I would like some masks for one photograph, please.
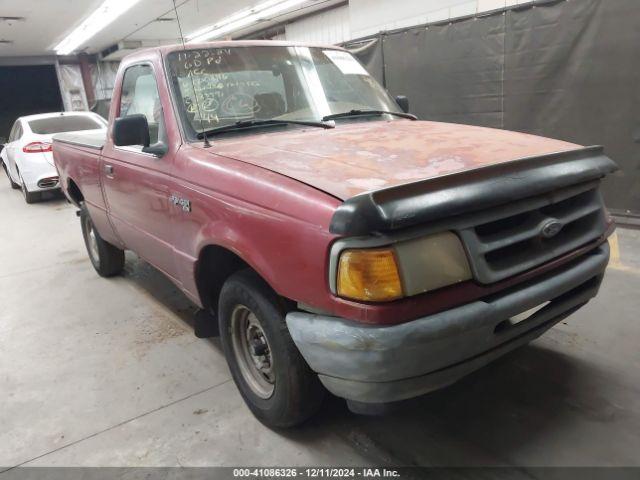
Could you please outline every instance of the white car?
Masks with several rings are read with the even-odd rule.
[[[3,164],[12,188],[21,188],[26,202],[32,203],[39,199],[41,191],[54,190],[60,188],[58,174],[53,159],[51,142],[54,135],[61,132],[96,130],[106,130],[107,122],[100,116],[91,112],[59,112],[26,116],[18,118],[12,127],[8,142],[0,153],[0,158]]]

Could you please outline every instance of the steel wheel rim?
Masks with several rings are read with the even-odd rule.
[[[231,316],[231,333],[232,343],[235,359],[243,378],[254,394],[263,399],[268,399],[273,395],[275,384],[275,376],[269,342],[260,322],[254,313],[244,305],[237,305],[234,309]]]
[[[86,241],[89,255],[91,259],[94,264],[99,264],[99,253],[97,239],[96,234],[91,221],[88,217],[85,220]]]

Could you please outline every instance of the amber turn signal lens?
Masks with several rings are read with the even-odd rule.
[[[340,255],[337,283],[337,293],[342,297],[357,300],[372,302],[392,301],[404,297],[398,269],[394,252],[390,249],[355,249],[353,250],[346,250]]]

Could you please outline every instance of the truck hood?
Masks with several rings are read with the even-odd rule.
[[[582,149],[575,144],[526,134],[488,128],[432,122],[395,120],[391,121],[369,121],[354,123],[339,123],[335,129],[326,130],[311,128],[264,133],[259,135],[240,135],[215,141],[209,151],[213,153],[262,167],[310,185],[344,201],[361,193],[382,189],[525,158]]]

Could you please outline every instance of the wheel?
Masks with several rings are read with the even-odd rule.
[[[22,177],[20,175],[20,180],[21,184],[20,187],[24,198],[26,203],[28,204],[32,204],[40,200],[41,200],[41,196],[40,192],[31,192],[27,189],[24,181]]]
[[[91,218],[84,202],[81,203],[80,218],[82,231],[86,248],[90,259],[93,266],[99,275],[105,277],[111,277],[119,274],[123,270],[125,260],[124,251],[109,243],[102,239],[93,224]]]
[[[317,412],[325,395],[324,388],[304,360],[292,340],[285,322],[284,309],[278,297],[264,281],[251,270],[243,270],[232,275],[224,284],[219,297],[219,327],[221,340],[226,359],[237,387],[250,410],[261,422],[270,427],[290,427],[300,424]]]
[[[8,169],[7,165],[3,163],[3,166],[8,179],[10,183],[10,185],[12,189],[16,189],[20,188],[20,185],[13,181],[8,170]]]

